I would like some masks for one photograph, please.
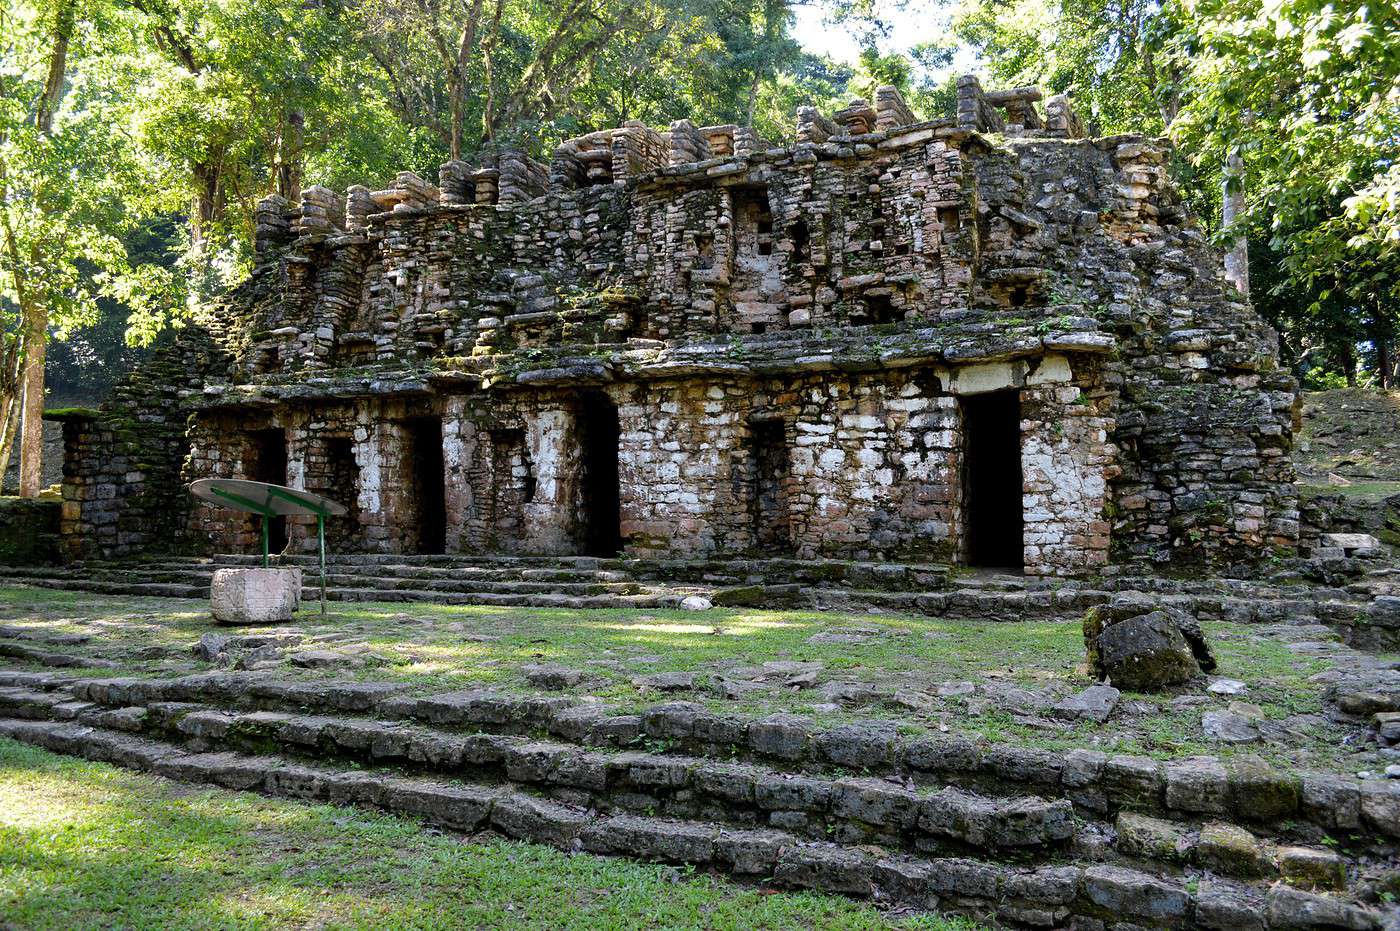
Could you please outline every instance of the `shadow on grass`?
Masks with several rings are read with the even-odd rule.
[[[563,853],[547,847],[506,841],[474,842],[424,829],[411,819],[331,806],[311,805],[219,790],[200,790],[101,764],[71,760],[0,738],[0,915],[19,928],[279,928],[288,927],[638,929],[918,928],[941,931],[974,927],[929,916],[889,916],[851,900],[808,894],[766,894],[677,868]]]

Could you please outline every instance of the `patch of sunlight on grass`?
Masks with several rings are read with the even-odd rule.
[[[688,624],[658,624],[637,623],[627,624],[596,625],[594,629],[611,629],[629,632],[638,631],[650,631],[660,633],[693,634],[712,634],[716,629],[716,625]]]
[[[724,619],[721,623],[726,627],[732,626],[758,630],[769,630],[800,629],[810,627],[819,622],[815,619],[808,620],[787,618],[783,619],[770,616],[738,615]],[[832,623],[832,619],[825,619],[820,621],[823,625]],[[845,620],[838,616],[837,620]]]
[[[683,868],[564,853],[547,847],[509,841],[469,842],[457,835],[424,832],[415,820],[350,808],[278,800],[216,789],[198,790],[102,764],[68,759],[0,738],[0,914],[7,926],[60,931],[78,927],[179,928],[524,928],[550,931],[607,929],[786,929],[972,931],[973,923],[929,915],[889,915],[867,904],[835,896],[753,890]]]

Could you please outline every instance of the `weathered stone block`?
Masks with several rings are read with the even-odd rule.
[[[1185,682],[1200,675],[1201,669],[1175,619],[1164,611],[1157,611],[1107,624],[1099,617],[1099,609],[1092,609],[1085,620],[1085,636],[1093,672],[1119,687],[1134,691],[1153,692],[1169,685]]]
[[[1212,823],[1202,826],[1196,850],[1196,859],[1200,865],[1227,876],[1242,878],[1254,878],[1266,875],[1270,872],[1269,865],[1262,848],[1255,836],[1248,831],[1235,825],[1226,823]]]
[[[1184,919],[1190,903],[1190,894],[1174,882],[1124,868],[1109,866],[1093,866],[1084,871],[1084,891],[1089,900],[1115,917],[1135,917],[1164,923]]]
[[[270,568],[219,569],[214,572],[211,584],[211,610],[216,622],[233,625],[256,625],[290,620],[300,604],[302,581],[302,569],[295,567]]]

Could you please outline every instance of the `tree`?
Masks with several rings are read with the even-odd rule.
[[[1350,381],[1354,380],[1357,341],[1371,342],[1383,383],[1388,381],[1400,294],[1400,35],[1400,7],[1392,0],[1183,0],[1182,30],[1175,42],[1191,64],[1183,79],[1184,108],[1173,130],[1197,163],[1218,164],[1232,157],[1242,158],[1250,176],[1245,221],[1264,239],[1284,274],[1270,286],[1275,294],[1306,303],[1284,319],[1328,321],[1327,329],[1344,335],[1349,347],[1332,351]]]
[[[1038,83],[1055,93],[1070,93],[1076,98],[1080,111],[1099,125],[1102,132],[1138,132],[1159,133],[1173,122],[1180,107],[1182,62],[1168,41],[1178,27],[1176,10],[1155,0],[968,0],[954,17],[953,35],[972,46],[986,63],[994,79],[1007,86]]]
[[[99,293],[139,294],[135,279],[152,273],[132,271],[119,236],[132,220],[124,201],[125,192],[138,187],[127,139],[113,128],[121,124],[119,103],[102,82],[75,68],[75,62],[101,53],[100,39],[90,37],[108,14],[102,7],[79,7],[70,0],[56,0],[46,5],[5,7],[0,13],[0,32],[8,37],[0,73],[0,320],[5,326],[0,362],[0,475],[6,469],[18,418],[21,441],[21,495],[37,495],[41,472],[45,349],[51,332],[61,336],[74,327],[95,320]]]
[[[22,497],[37,497],[42,471],[42,416],[44,401],[44,367],[50,304],[34,287],[33,275],[20,272],[22,262],[40,257],[31,238],[27,257],[23,251],[15,219],[6,210],[4,228],[5,247],[12,271],[15,296],[19,305],[19,333],[15,341],[21,363],[21,455],[19,492]],[[60,0],[44,17],[48,40],[43,82],[33,106],[33,133],[27,141],[36,149],[52,143],[54,118],[65,88],[68,50],[73,34],[75,13],[73,0]],[[6,170],[0,176],[7,201],[10,185],[20,181]],[[4,474],[9,446],[0,455],[0,474]],[[0,430],[0,442],[4,441],[7,430]]]
[[[575,92],[599,76],[598,63],[608,61],[610,50],[629,46],[646,57],[636,64],[651,65],[678,23],[693,12],[680,0],[646,0],[636,3],[614,3],[607,0],[566,0],[559,4],[532,0],[369,0],[355,9],[360,41],[379,71],[390,107],[402,122],[434,132],[453,158],[526,135],[566,113]]]

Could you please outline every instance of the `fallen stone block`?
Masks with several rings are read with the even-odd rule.
[[[216,569],[211,582],[211,611],[216,622],[232,625],[257,625],[291,620],[300,603],[302,583],[302,569],[295,567]]]

